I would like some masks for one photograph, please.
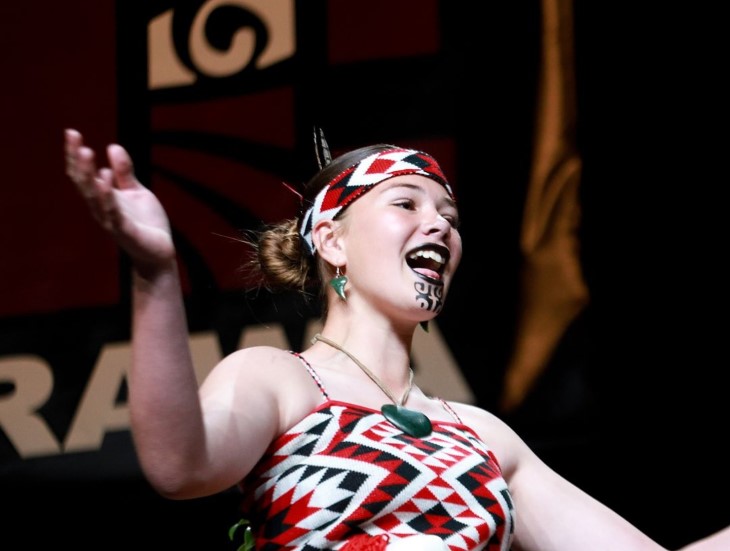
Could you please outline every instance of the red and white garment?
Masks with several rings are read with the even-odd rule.
[[[457,418],[454,422],[432,421],[433,430],[430,435],[420,438],[410,436],[397,429],[376,410],[331,399],[310,365],[296,353],[320,387],[325,401],[287,432],[276,439],[251,473],[240,485],[244,493],[242,511],[253,527],[257,551],[289,550],[308,551],[355,549],[388,549],[382,545],[417,535],[438,536],[450,551],[507,551],[510,547],[514,525],[513,502],[496,458],[483,441]],[[442,402],[453,416],[457,414]]]

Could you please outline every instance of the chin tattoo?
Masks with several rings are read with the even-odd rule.
[[[416,298],[421,308],[438,314],[442,309],[443,305],[443,286],[420,281],[415,284],[415,289],[417,293]]]

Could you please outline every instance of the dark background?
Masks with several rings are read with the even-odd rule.
[[[724,175],[715,165],[721,154],[711,143],[725,139],[716,84],[725,67],[714,23],[721,18],[698,7],[668,8],[633,3],[598,6],[581,3],[574,8],[579,150],[583,160],[581,256],[592,300],[567,333],[540,383],[521,410],[505,417],[550,465],[670,549],[730,523],[727,463],[726,322]],[[367,2],[297,2],[297,58],[279,69],[222,84],[245,96],[284,86],[292,96],[292,115],[264,112],[234,141],[218,136],[212,148],[234,147],[248,165],[295,182],[311,170],[309,135],[313,121],[325,128],[332,147],[343,149],[376,141],[433,144],[455,154],[449,166],[461,200],[465,257],[439,325],[481,406],[495,409],[502,372],[510,353],[518,297],[519,227],[530,161],[539,55],[539,3]],[[195,11],[196,3],[159,2],[139,7],[78,1],[57,5],[0,7],[4,79],[0,105],[5,182],[0,191],[0,309],[0,356],[36,353],[52,364],[58,385],[44,412],[60,440],[102,344],[128,339],[127,271],[124,259],[96,228],[62,173],[62,128],[79,127],[95,147],[118,140],[133,153],[142,180],[164,185],[164,147],[205,148],[196,136],[153,129],[158,106],[209,100],[221,94],[213,82],[188,91],[148,92],[145,85],[145,33],[150,15],[171,7]],[[227,529],[237,518],[235,492],[189,502],[162,501],[139,475],[127,432],[108,434],[101,451],[20,460],[7,440],[0,447],[1,548],[30,549],[71,544],[75,549],[178,546],[233,549]],[[191,330],[218,329],[224,350],[238,329],[265,320],[285,322],[297,335],[297,318],[285,297],[252,299],[241,295],[200,250],[181,227],[181,247],[189,256]],[[249,210],[226,213],[238,227],[258,219]],[[273,126],[285,138],[258,141]],[[199,194],[214,209],[227,205]],[[0,381],[0,397],[13,391]]]

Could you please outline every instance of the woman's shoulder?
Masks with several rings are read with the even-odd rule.
[[[478,406],[461,402],[447,401],[448,405],[455,411],[464,424],[470,428],[497,456],[503,471],[508,473],[515,467],[521,454],[521,450],[526,450],[526,445],[516,432],[502,419],[498,415]]]
[[[249,380],[275,380],[285,374],[291,374],[293,366],[299,365],[301,372],[301,362],[292,351],[268,345],[259,345],[239,349],[227,355],[216,365],[208,376],[209,379],[229,379],[233,377],[244,376]]]
[[[274,368],[278,366],[287,366],[299,362],[296,356],[289,350],[273,346],[265,345],[259,345],[243,348],[232,352],[221,361],[220,365],[229,366],[233,368],[259,368],[263,365]]]
[[[269,414],[277,419],[277,429],[279,433],[283,432],[320,404],[322,400],[322,393],[302,362],[292,351],[272,346],[259,345],[244,348],[227,355],[211,372],[203,383],[203,395],[217,403],[230,403],[232,408],[238,408],[243,402],[249,407],[255,407],[262,411],[269,411]]]
[[[446,402],[463,421],[467,425],[483,426],[495,430],[502,430],[508,427],[498,416],[486,409],[476,405],[463,402],[449,400],[445,400]]]

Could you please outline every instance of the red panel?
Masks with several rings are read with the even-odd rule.
[[[294,147],[294,116],[293,109],[294,101],[292,89],[288,87],[252,95],[195,102],[154,106],[151,115],[151,126],[153,131],[166,130],[200,131],[214,134],[244,138],[259,143],[268,144],[290,149]]]
[[[239,270],[250,251],[240,240],[240,229],[231,226],[212,208],[186,192],[165,178],[157,176],[152,179],[156,194],[164,205],[174,228],[182,234],[204,260],[205,268],[212,272],[219,287],[223,290],[234,290],[243,288],[242,274]],[[183,280],[183,288],[186,293],[190,291],[190,267],[185,265],[184,259],[180,258]]]
[[[439,3],[435,0],[370,0],[366,2],[353,2],[349,0],[329,0],[328,5],[329,63],[334,64],[350,63],[360,61],[416,56],[438,53],[440,46]]]
[[[275,222],[296,215],[298,207],[298,199],[273,174],[260,171],[245,165],[228,159],[197,151],[166,146],[154,145],[152,151],[153,166],[165,168],[188,179],[204,185],[219,194],[229,198],[231,202],[244,208],[264,222]]]
[[[51,3],[38,4],[14,2],[3,10],[0,50],[3,57],[3,85],[0,94],[0,118],[2,122],[3,182],[0,188],[0,280],[0,316],[19,315],[81,307],[112,304],[118,302],[118,265],[116,245],[93,222],[82,201],[63,171],[63,128],[73,126],[84,132],[95,147],[102,147],[116,136],[115,6],[113,2]]]

